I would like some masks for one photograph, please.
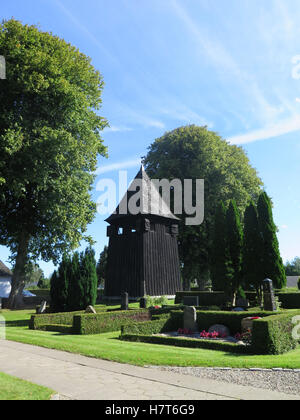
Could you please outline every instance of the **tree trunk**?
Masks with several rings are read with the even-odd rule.
[[[30,236],[23,232],[20,235],[16,260],[15,266],[12,279],[12,286],[11,291],[8,302],[8,309],[17,309],[23,306],[23,300],[22,295],[25,285],[25,269],[27,262],[28,253],[29,237]]]

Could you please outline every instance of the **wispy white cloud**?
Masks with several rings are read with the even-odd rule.
[[[104,132],[122,132],[133,131],[133,129],[129,127],[123,126],[117,126],[111,125],[110,127],[106,127],[104,130]]]
[[[228,139],[231,144],[238,144],[238,145],[250,143],[257,141],[269,139],[278,137],[287,134],[294,132],[300,131],[300,115],[297,115],[290,118],[281,121],[280,123],[257,130],[252,131],[248,133],[235,136]]]
[[[241,72],[240,68],[232,57],[222,45],[218,42],[212,40],[204,31],[200,29],[196,22],[189,14],[185,8],[177,0],[173,0],[172,4],[173,6],[173,10],[181,21],[184,23],[188,31],[191,33],[198,44],[205,53],[208,58],[223,72],[225,68],[230,71],[233,75],[241,77]]]
[[[212,122],[208,122],[206,118],[203,117],[196,112],[183,105],[177,106],[174,100],[169,107],[166,107],[159,109],[160,113],[167,116],[172,119],[176,120],[189,124],[194,124],[204,126],[208,126],[209,128],[213,128],[214,124]]]
[[[118,61],[115,56],[114,56],[108,51],[91,31],[73,14],[70,10],[65,7],[60,0],[54,0],[55,3],[58,7],[64,14],[81,32],[101,50],[101,52],[105,54],[109,59],[115,63],[118,63]]]
[[[247,107],[256,115],[256,119],[263,125],[270,125],[277,120],[280,115],[289,110],[278,98],[275,104],[269,101],[264,92],[260,87],[256,77],[253,73],[244,68],[243,63],[236,60],[228,48],[224,45],[220,39],[215,37],[215,34],[210,32],[204,27],[199,25],[197,21],[189,12],[188,8],[185,7],[183,2],[176,0],[172,0],[172,9],[180,21],[184,24],[186,31],[193,35],[193,40],[198,46],[201,56],[205,56],[209,61],[221,78],[233,79],[240,93],[240,98],[244,97],[247,102]],[[293,22],[287,9],[283,5],[280,9],[280,1],[278,2],[278,14],[281,10],[284,20],[283,24],[286,30],[290,32],[293,27]]]
[[[121,162],[117,162],[112,164],[102,166],[97,169],[96,174],[96,175],[100,175],[108,172],[117,171],[123,169],[127,169],[135,167],[141,165],[141,158],[136,158],[134,159]]]

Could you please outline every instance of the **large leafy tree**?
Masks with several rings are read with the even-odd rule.
[[[187,290],[192,279],[203,276],[208,276],[210,256],[212,249],[215,214],[217,207],[222,200],[227,207],[230,200],[234,198],[242,215],[250,199],[257,199],[260,192],[262,183],[257,174],[255,169],[250,165],[249,160],[242,148],[230,144],[214,132],[210,131],[205,127],[200,127],[192,125],[176,129],[155,140],[149,148],[148,154],[144,159],[145,166],[151,178],[168,179],[205,179],[205,219],[203,224],[199,226],[185,226],[186,213],[180,216],[182,220],[179,235],[179,248],[185,286]]]
[[[62,254],[76,247],[84,236],[87,226],[94,218],[96,207],[91,200],[90,191],[94,178],[93,173],[96,168],[98,154],[104,155],[106,151],[99,133],[108,123],[95,112],[100,108],[103,83],[101,75],[92,67],[90,59],[73,46],[49,33],[41,32],[37,27],[24,25],[14,19],[0,24],[0,54],[6,58],[7,72],[7,79],[1,82],[0,101],[0,243],[10,248],[15,262],[15,266],[9,303],[10,309],[18,305],[25,279],[25,267],[28,261],[40,257],[46,261],[52,260],[56,263]]]
[[[300,274],[300,258],[298,257],[296,257],[293,261],[287,262],[285,266],[286,275],[289,276],[299,276]]]
[[[262,192],[259,197],[257,206],[259,227],[262,237],[262,257],[260,267],[260,279],[270,278],[273,282],[275,288],[282,289],[286,284],[286,275],[282,259],[280,254],[279,245],[277,237],[277,229],[273,219],[272,205],[271,201],[266,192]]]

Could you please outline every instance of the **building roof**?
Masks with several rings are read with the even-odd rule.
[[[128,204],[131,197],[137,193],[137,184],[136,180],[142,181],[141,186],[142,191],[141,193],[142,201],[139,206],[142,210],[138,214],[146,215],[150,215],[157,216],[169,219],[179,220],[171,211],[168,205],[163,200],[158,190],[151,181],[142,164],[140,170],[131,184],[116,210],[110,217],[105,220],[110,223],[120,219],[128,216],[132,216],[129,211],[125,214],[120,213],[120,209],[128,209]]]
[[[14,276],[13,275],[13,274],[11,270],[0,260],[0,277]]]
[[[298,286],[298,281],[300,276],[287,276],[287,287],[290,288],[297,288]]]

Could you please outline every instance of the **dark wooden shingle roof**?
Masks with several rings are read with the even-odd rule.
[[[0,277],[4,277],[11,276],[13,275],[12,271],[0,260]]]
[[[136,176],[129,189],[121,201],[115,212],[108,218],[105,220],[110,223],[121,218],[123,218],[127,216],[120,213],[120,208],[124,208],[128,208],[128,203],[130,199],[137,191],[132,191],[132,187],[134,184],[135,180],[142,180],[142,197],[141,209],[140,214],[145,215],[152,215],[157,216],[168,219],[179,220],[171,211],[167,203],[163,202],[161,195],[151,182],[143,166],[142,165],[140,170]],[[124,207],[124,202],[128,201]]]

